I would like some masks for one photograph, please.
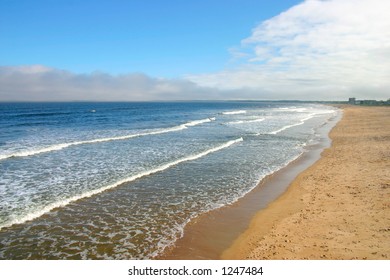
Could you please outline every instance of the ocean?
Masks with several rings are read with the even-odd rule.
[[[318,129],[337,115],[336,108],[318,104],[283,102],[222,102],[201,102],[57,103],[0,103],[0,259],[150,259],[159,255],[166,247],[174,246],[175,241],[183,235],[185,225],[200,214],[231,204],[249,192],[266,176],[282,168],[304,153],[306,147],[319,139]]]

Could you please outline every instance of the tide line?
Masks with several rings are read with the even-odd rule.
[[[4,225],[0,225],[0,229],[11,226],[15,224],[20,224],[37,218],[47,213],[56,208],[63,207],[71,203],[81,199],[90,197],[103,192],[117,187],[125,183],[128,183],[149,175],[157,173],[184,162],[192,161],[203,157],[207,155],[229,147],[234,144],[243,141],[243,138],[237,138],[239,139],[232,140],[220,145],[197,154],[182,158],[165,164],[150,170],[142,172],[137,174],[120,180],[112,184],[102,187],[98,189],[89,191],[63,200],[52,203],[32,213],[27,214],[25,216],[3,224]]]

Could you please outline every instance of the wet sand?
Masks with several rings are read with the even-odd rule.
[[[321,136],[318,142],[306,147],[306,151],[303,155],[280,170],[272,174],[267,176],[250,192],[235,203],[203,214],[194,219],[185,227],[183,237],[178,240],[173,247],[168,248],[156,259],[171,259],[175,260],[182,259],[220,259],[223,252],[247,229],[250,222],[257,212],[267,207],[273,201],[286,191],[287,188],[297,175],[306,169],[319,159],[323,150],[330,146],[330,140],[328,136],[329,130],[340,120],[340,114],[331,118],[328,123],[318,129],[316,133]]]
[[[237,238],[231,247],[223,252],[222,259],[386,259],[390,259],[390,107],[373,107],[345,106],[343,110],[343,118],[331,131],[332,146],[322,153],[321,159],[304,171],[291,183],[286,192],[264,209],[258,212],[252,220],[248,229]]]

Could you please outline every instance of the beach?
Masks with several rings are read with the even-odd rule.
[[[332,141],[331,147],[324,150],[317,162],[298,175],[283,194],[264,209],[259,211],[252,220],[247,230],[236,239],[230,248],[224,251],[221,259],[347,259],[390,259],[390,107],[382,107],[342,106],[343,118],[332,130],[329,135]]]

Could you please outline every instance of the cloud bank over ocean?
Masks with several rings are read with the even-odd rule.
[[[80,100],[113,101],[222,99],[271,99],[344,100],[351,96],[363,99],[388,99],[390,90],[390,20],[390,1],[378,0],[307,0],[274,17],[260,23],[253,29],[250,36],[242,40],[239,46],[230,48],[231,59],[226,68],[216,72],[185,76],[179,79],[154,78],[142,73],[132,73],[117,75],[101,72],[81,74],[40,65],[10,66],[0,66],[0,101],[57,101]]]
[[[197,86],[192,82],[184,80],[172,80],[153,78],[141,73],[136,73],[120,75],[116,76],[101,72],[96,72],[88,74],[76,74],[68,71],[51,68],[40,65],[33,65],[31,66],[20,66],[0,67],[0,100],[12,100],[19,101],[24,100],[35,101],[33,100],[42,101],[90,100],[103,101],[117,100],[121,101],[132,100],[136,101],[141,100],[182,99],[187,99],[185,94],[193,96],[195,91],[197,91]],[[198,92],[202,97],[202,91]]]
[[[258,99],[260,90],[254,89],[241,90],[243,89],[223,90],[216,88],[203,86],[199,86],[195,83],[185,79],[172,79],[154,78],[141,73],[134,73],[119,75],[113,75],[101,72],[96,72],[88,74],[79,74],[40,65],[32,65],[28,66],[0,66],[0,101],[142,101],[165,100],[208,100],[231,99]]]

